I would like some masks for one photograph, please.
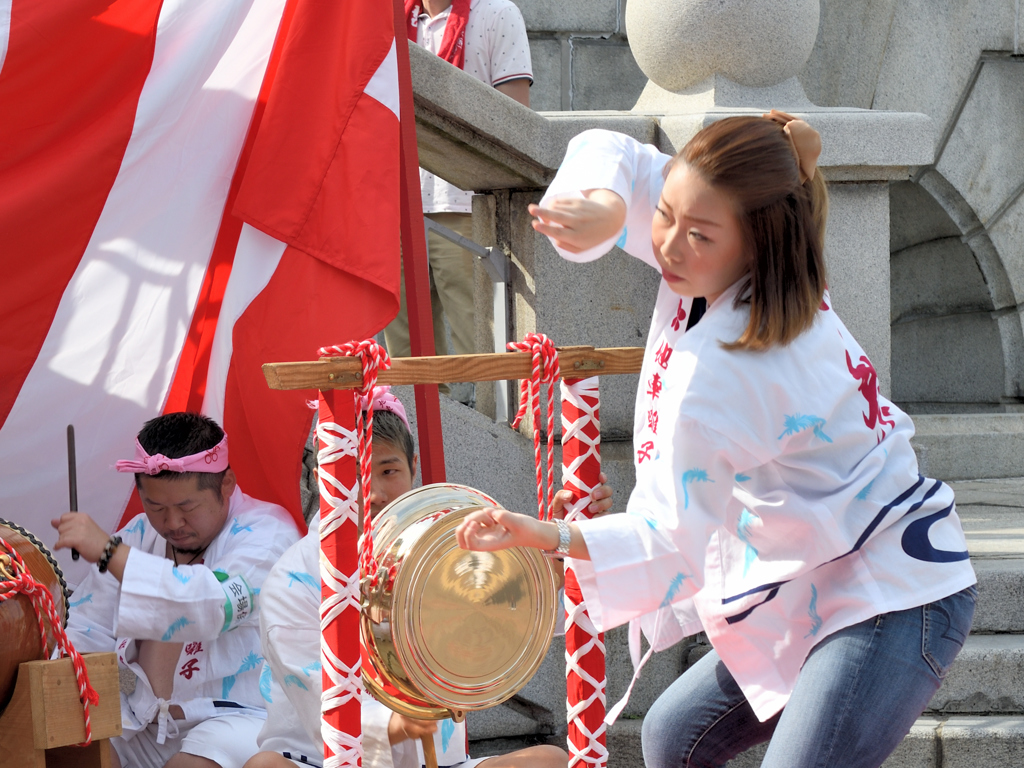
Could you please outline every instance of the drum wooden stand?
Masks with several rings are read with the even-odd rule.
[[[89,747],[75,747],[85,739],[82,707],[78,694],[78,685],[70,658],[25,662],[20,665],[13,697],[0,717],[0,763],[23,768],[111,768],[109,737],[121,735],[120,693],[117,660],[114,653],[83,654],[90,681],[100,697],[100,704],[89,709],[93,740]]]

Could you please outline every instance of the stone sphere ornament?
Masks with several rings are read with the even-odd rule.
[[[629,0],[626,9],[626,22],[631,50],[639,66],[652,82],[668,91],[678,93],[701,83],[713,75],[719,74],[740,85],[751,87],[771,87],[798,74],[812,53],[819,25],[819,0]]]

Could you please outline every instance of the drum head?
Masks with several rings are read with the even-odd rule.
[[[555,579],[551,565],[537,549],[519,548],[490,553],[472,552],[458,548],[454,530],[468,514],[484,506],[498,506],[490,497],[464,486],[441,484],[417,489],[395,501],[380,515],[381,544],[390,545],[390,562],[399,562],[391,591],[390,629],[396,654],[407,679],[422,698],[454,711],[486,709],[509,699],[531,679],[545,656],[553,635],[558,607]]]

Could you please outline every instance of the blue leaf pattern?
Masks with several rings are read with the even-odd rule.
[[[230,531],[232,535],[237,535],[243,531],[252,532],[253,529],[248,525],[243,526],[239,522],[237,516],[233,521]]]
[[[750,481],[751,477],[741,473],[735,475],[735,481],[740,483]]]
[[[873,479],[856,495],[856,499],[863,501],[867,499],[875,480]]]
[[[695,468],[685,472],[682,477],[682,482],[684,493],[684,509],[688,509],[689,498],[688,493],[688,484],[692,482],[709,482],[713,483],[714,481],[709,479],[707,471],[703,469]]]
[[[145,534],[145,519],[141,516],[134,524],[124,529],[123,533],[130,534],[138,533],[140,538],[143,538]]]
[[[446,752],[448,751],[450,741],[455,732],[455,724],[451,719],[442,720],[441,728],[442,750]]]
[[[194,624],[184,616],[181,616],[170,625],[164,634],[161,639],[163,642],[167,642],[180,630],[189,625]]]
[[[302,681],[298,676],[289,674],[284,679],[285,686],[292,685],[299,688],[303,690],[308,690],[308,688]]]
[[[222,699],[228,699],[231,690],[235,683],[236,676],[243,673],[257,668],[263,662],[263,658],[254,652],[250,651],[250,653],[246,656],[238,670],[233,675],[225,676],[222,686]]]
[[[314,578],[311,574],[300,571],[288,571],[288,588],[290,588],[297,582],[309,587],[319,593],[320,589],[320,584],[319,579]]]
[[[665,597],[661,604],[661,607],[667,607],[671,605],[680,591],[682,585],[687,577],[685,574],[679,573],[672,579]]]
[[[825,434],[823,430],[826,420],[817,416],[811,415],[794,414],[785,416],[784,419],[785,429],[778,439],[781,440],[787,436],[797,434],[808,429],[812,429],[814,435],[825,442],[832,443],[832,439]]]
[[[627,239],[628,228],[624,228],[622,234],[615,244],[617,248],[624,249]]]
[[[737,525],[737,537],[746,544],[745,557],[743,576],[746,576],[750,566],[757,557],[759,552],[753,546],[750,541],[751,526],[758,518],[747,509],[743,509]]]
[[[808,614],[811,620],[811,628],[809,632],[805,637],[816,636],[823,623],[822,619],[818,614],[816,610],[817,596],[818,598],[816,587],[812,583],[811,588],[811,598],[808,611]]]
[[[176,565],[172,567],[172,574],[182,585],[187,584],[191,580],[192,576],[181,573]]]
[[[271,688],[272,690],[272,673],[269,664],[264,664],[259,681],[259,689],[262,697],[267,703],[272,703]]]
[[[74,608],[82,604],[87,603],[92,603],[93,593],[88,593],[80,599],[68,602],[68,608]]]
[[[322,670],[322,665],[320,661],[316,661],[311,664],[305,667],[303,667],[301,671],[309,678],[313,672],[318,672]]]

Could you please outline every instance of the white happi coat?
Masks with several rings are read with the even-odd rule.
[[[322,689],[319,612],[321,597],[319,566],[320,551],[317,525],[315,520],[306,536],[287,550],[268,576],[261,594],[260,630],[265,661],[260,678],[260,689],[265,700],[268,717],[259,738],[260,750],[312,757],[315,764],[322,764],[323,746],[320,731]],[[390,747],[387,730],[392,711],[364,692],[361,713],[363,765],[369,768],[419,768],[424,764],[420,740],[407,740]],[[439,768],[466,762],[467,739],[465,724],[446,719],[439,722],[434,738]]]
[[[638,618],[657,651],[703,628],[760,719],[767,719],[785,706],[808,652],[827,635],[881,613],[906,609],[940,599],[976,583],[950,487],[921,476],[910,441],[914,428],[910,418],[878,393],[876,373],[864,352],[825,299],[812,327],[789,344],[763,352],[727,351],[718,342],[736,340],[748,324],[749,306],[734,306],[739,282],[717,299],[691,331],[685,331],[692,299],[679,297],[662,281],[649,333],[635,409],[634,456],[637,482],[626,513],[579,523],[593,561],[575,563],[590,615],[603,631]],[[598,187],[616,191],[628,206],[625,229],[607,242],[582,254],[560,253],[571,261],[591,261],[617,245],[656,269],[650,228],[663,183],[662,171],[669,157],[624,135],[589,130],[574,139],[544,201]]]
[[[263,703],[257,683],[261,664],[257,602],[262,583],[281,554],[299,535],[294,522],[284,508],[248,497],[237,488],[230,497],[227,523],[203,554],[203,564],[177,566],[164,556],[167,544],[141,513],[118,533],[131,548],[120,584],[112,574],[92,569],[72,596],[67,634],[80,652],[117,651],[119,664],[128,667],[139,677],[134,692],[121,698],[123,738],[130,738],[157,719],[160,725],[158,743],[177,734],[179,722],[186,726],[212,717],[245,711],[262,715]],[[156,698],[137,659],[140,639],[184,643],[175,671],[172,698],[166,701]],[[181,706],[186,720],[177,722],[168,715],[169,705]]]

